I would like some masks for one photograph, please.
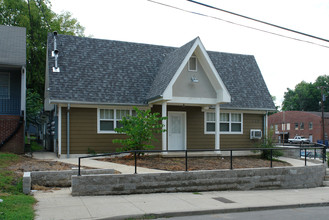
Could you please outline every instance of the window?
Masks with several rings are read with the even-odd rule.
[[[134,115],[136,114],[135,110],[123,109],[98,109],[98,133],[115,133],[114,129],[120,127],[122,127],[122,124],[119,122],[121,121],[123,117],[125,117],[129,115]]]
[[[191,57],[190,58],[188,64],[188,71],[192,71],[196,72],[197,70],[197,58],[193,56]]]
[[[9,99],[10,97],[10,74],[8,73],[0,73],[0,99]]]
[[[287,129],[289,132],[290,128],[290,123],[287,123]]]
[[[304,130],[304,122],[301,122],[300,125],[300,130]]]
[[[278,131],[278,125],[276,123],[275,127],[275,131]]]
[[[295,130],[298,130],[298,123],[295,123]]]
[[[243,122],[243,115],[240,113],[220,113],[220,133],[227,133],[242,134]],[[212,134],[216,133],[215,132],[215,113],[213,112],[205,112],[205,133]]]
[[[287,130],[285,128],[285,124],[283,122],[282,124],[282,131]]]
[[[313,123],[311,122],[309,122],[309,130],[312,130],[313,128]]]

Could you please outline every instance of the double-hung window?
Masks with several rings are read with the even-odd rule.
[[[0,71],[0,99],[9,99],[10,97],[10,74],[8,73],[1,73]]]
[[[97,122],[98,129],[98,133],[116,133],[115,128],[123,127],[122,126],[121,121],[123,117],[127,117],[129,115],[135,115],[135,110],[127,109],[98,109],[98,124]]]
[[[243,117],[242,113],[220,113],[220,133],[237,134],[242,134],[243,132]],[[205,112],[205,133],[208,134],[214,134],[215,132],[215,113],[213,112]]]

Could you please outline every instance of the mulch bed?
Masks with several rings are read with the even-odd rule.
[[[174,171],[185,171],[185,158],[171,158],[156,156],[143,156],[137,160],[137,166],[142,167],[156,169]],[[226,169],[230,169],[230,157],[188,157],[188,170],[207,170]],[[270,161],[268,160],[260,159],[259,156],[237,156],[233,158],[233,169],[244,168],[253,168],[270,167]],[[113,158],[103,158],[98,160],[134,166],[134,159],[130,157],[117,157]],[[281,161],[273,161],[273,167],[292,166],[289,163]]]

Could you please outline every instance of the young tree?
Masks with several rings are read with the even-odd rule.
[[[149,110],[144,111],[137,109],[135,106],[134,108],[136,115],[131,116],[123,117],[121,121],[120,120],[121,127],[114,129],[120,134],[124,134],[128,137],[125,139],[117,139],[113,140],[113,143],[119,143],[123,145],[123,147],[116,150],[119,151],[142,150],[144,150],[155,148],[152,144],[153,141],[156,141],[154,134],[164,132],[163,125],[160,121],[167,119],[159,116],[159,113],[153,113]]]

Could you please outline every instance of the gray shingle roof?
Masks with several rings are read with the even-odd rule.
[[[53,49],[53,36],[48,34],[48,51],[50,100],[58,100],[70,102],[82,102],[116,104],[131,104],[140,105],[147,104],[148,99],[161,95],[192,46],[196,39],[179,48],[152,45],[117,41],[95,39],[61,35],[57,36],[57,47],[59,51],[58,65],[60,69],[60,73],[52,72],[54,58],[50,56]],[[259,69],[253,56],[232,54],[216,52],[208,52],[209,56],[232,97],[232,102],[224,107],[231,108],[275,109],[275,107]]]
[[[0,25],[0,65],[26,66],[26,29],[22,27],[8,26],[6,26]]]

